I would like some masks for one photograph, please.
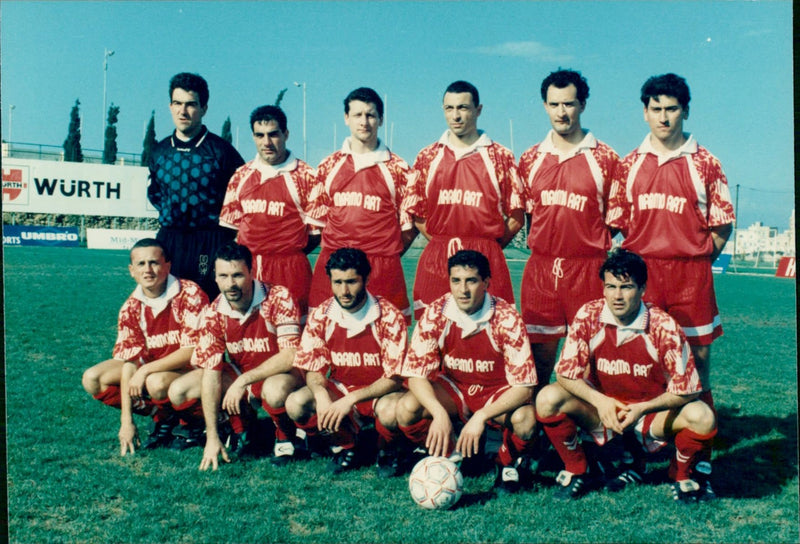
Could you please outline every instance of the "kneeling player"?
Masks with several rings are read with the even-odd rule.
[[[396,440],[399,434],[394,413],[401,386],[399,374],[406,351],[407,334],[404,316],[391,302],[368,292],[366,287],[371,267],[366,254],[359,249],[341,248],[332,253],[325,267],[334,296],[315,308],[309,317],[294,364],[298,368],[305,371],[307,386],[291,394],[286,403],[288,414],[312,437],[318,430],[328,434],[337,452],[330,464],[332,472],[337,473],[357,467],[362,460],[357,454],[358,432],[364,422],[373,420],[379,436],[378,473],[382,477],[398,475],[401,470]]]
[[[85,371],[82,379],[84,389],[96,399],[110,406],[121,409],[121,423],[119,435],[121,454],[133,453],[140,444],[146,450],[170,444],[174,439],[172,432],[180,419],[167,394],[171,383],[189,368],[189,363],[199,334],[198,325],[200,315],[209,300],[197,284],[188,280],[179,280],[170,274],[170,259],[160,241],[148,238],[140,240],[131,248],[129,272],[138,285],[119,311],[118,333],[112,359],[101,362]],[[152,415],[155,422],[154,431],[142,444],[139,440],[137,429],[133,420],[133,413]]]
[[[269,414],[276,428],[275,434],[277,443],[294,437],[296,428],[286,414],[284,404],[287,395],[302,384],[299,373],[292,371],[292,363],[299,341],[299,312],[288,290],[282,286],[266,284],[254,279],[252,272],[252,257],[250,251],[244,246],[231,242],[217,252],[215,260],[215,278],[221,293],[210,305],[203,316],[201,337],[192,360],[198,366],[203,368],[201,394],[206,426],[206,444],[199,470],[217,469],[219,455],[227,462],[231,461],[219,435],[218,424],[221,408],[229,415],[234,441],[239,443],[245,430],[244,412],[249,407],[249,398],[260,399],[262,406]]]
[[[587,459],[578,436],[577,425],[589,432],[596,443],[602,446],[617,434],[632,433],[645,450],[652,452],[664,446],[667,440],[674,439],[676,452],[670,466],[674,499],[681,502],[713,499],[714,493],[708,481],[711,466],[700,458],[709,457],[716,424],[714,413],[708,405],[696,399],[702,390],[692,353],[680,326],[665,311],[641,303],[647,280],[647,266],[637,254],[618,249],[605,261],[599,272],[604,288],[604,298],[587,303],[577,312],[556,368],[557,382],[546,387],[538,394],[536,406],[539,419],[566,467],[556,478],[561,487],[555,494],[560,498],[577,498],[586,492],[596,478],[588,472]],[[641,481],[641,474],[632,466],[607,483],[609,490],[619,490],[627,483]]]
[[[425,445],[431,456],[451,454],[452,417],[458,417],[465,422],[454,448],[466,458],[479,453],[481,439],[487,424],[503,428],[503,442],[496,459],[497,466],[496,489],[503,492],[517,492],[520,488],[519,468],[524,464],[523,456],[529,452],[536,423],[534,409],[530,402],[533,388],[537,383],[536,371],[523,321],[513,305],[488,293],[490,272],[488,259],[476,250],[461,250],[447,260],[451,291],[428,305],[414,332],[402,373],[408,379],[409,391],[398,402],[397,417],[400,428],[413,443]]]

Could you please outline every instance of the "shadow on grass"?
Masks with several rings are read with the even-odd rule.
[[[725,497],[744,498],[759,498],[782,493],[787,483],[798,474],[798,415],[794,413],[782,418],[754,415],[739,416],[739,409],[722,405],[718,410],[720,426],[714,445],[714,485],[718,495]]]

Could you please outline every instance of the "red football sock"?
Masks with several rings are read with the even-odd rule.
[[[398,426],[398,428],[410,441],[416,445],[421,445],[425,442],[432,420],[424,418],[408,426]]]
[[[523,454],[528,453],[534,440],[525,440],[513,433],[512,429],[504,428],[502,436],[503,436],[502,444],[498,451],[496,459],[497,463],[504,467],[512,465],[514,461]]]
[[[315,436],[320,432],[317,428],[317,416],[315,412],[305,423],[294,422],[298,428],[305,430],[307,436]]]
[[[232,431],[237,434],[242,434],[246,428],[243,416],[240,414],[229,415],[229,421],[231,425]]]
[[[199,399],[190,399],[179,405],[172,404],[172,406],[175,411],[180,413],[182,420],[191,425],[198,425],[204,422],[204,419],[201,400]]]
[[[285,407],[277,408],[273,408],[264,401],[262,399],[262,406],[270,416],[275,426],[275,439],[281,441],[292,440],[296,435],[296,425],[287,415]]]
[[[389,444],[397,438],[402,436],[402,432],[398,429],[389,429],[383,425],[377,417],[375,419],[375,428],[379,436],[381,440],[382,438],[384,444]]]
[[[578,436],[577,427],[574,421],[565,414],[559,413],[552,417],[544,418],[537,415],[537,419],[542,423],[545,432],[565,465],[565,471],[578,475],[586,473],[588,467],[586,456]]]
[[[117,385],[109,385],[106,389],[92,396],[97,400],[111,407],[120,408],[121,404],[120,387]]]
[[[154,421],[157,423],[167,420],[175,414],[175,413],[169,398],[166,398],[158,400],[152,399],[148,402],[155,406],[155,412],[153,416]]]
[[[710,459],[710,455],[713,438],[717,433],[716,429],[707,434],[699,434],[689,429],[683,429],[676,434],[675,439],[675,445],[676,451],[674,459],[670,464],[669,475],[673,480],[678,481],[686,480],[691,478],[691,471],[697,462],[706,458]]]

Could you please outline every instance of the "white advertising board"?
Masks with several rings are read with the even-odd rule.
[[[87,249],[119,249],[128,250],[139,240],[145,238],[155,238],[156,234],[155,230],[110,229],[86,228]]]
[[[20,212],[152,218],[157,218],[157,212],[147,199],[148,169],[145,167],[91,164],[27,159],[4,158],[2,164],[2,204],[4,212]]]

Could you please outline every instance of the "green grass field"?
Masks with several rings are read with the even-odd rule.
[[[721,499],[713,503],[687,507],[673,504],[667,484],[644,485],[616,495],[598,491],[567,505],[554,501],[551,483],[514,496],[495,497],[490,493],[492,474],[466,478],[464,497],[453,511],[425,511],[412,504],[405,477],[379,481],[370,467],[334,478],[325,471],[325,460],[301,462],[277,469],[266,459],[241,460],[214,473],[199,473],[200,449],[179,453],[163,449],[122,459],[118,450],[119,413],[91,399],[79,385],[83,369],[111,355],[117,311],[134,285],[126,270],[127,252],[56,248],[5,248],[5,290],[7,438],[9,528],[10,542],[200,542],[207,543],[294,542],[346,543],[357,542],[798,542],[798,464],[795,281],[753,276],[719,276],[716,281],[726,335],[714,344],[713,369],[715,397],[721,420],[714,458],[714,485]],[[511,260],[512,277],[517,284],[524,262]],[[407,256],[404,263],[411,279],[415,260]],[[148,421],[138,418],[140,435],[148,433]],[[659,463],[655,473],[664,472],[665,462]]]

